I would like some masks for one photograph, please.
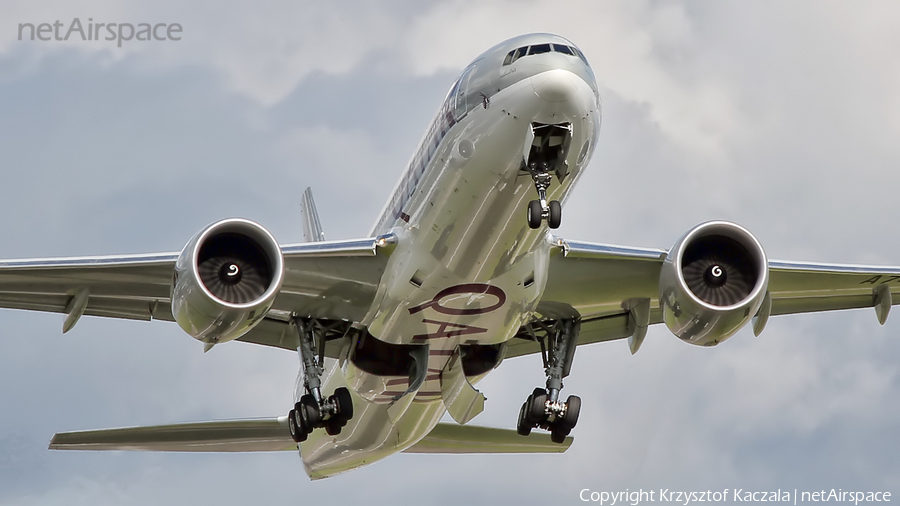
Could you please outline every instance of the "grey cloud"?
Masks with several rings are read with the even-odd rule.
[[[269,226],[282,241],[300,240],[297,199],[305,185],[314,186],[328,237],[351,237],[365,234],[454,76],[447,62],[476,56],[451,45],[474,30],[492,44],[503,37],[498,31],[523,32],[545,23],[583,46],[603,85],[604,121],[596,158],[566,207],[562,236],[584,240],[667,247],[693,223],[718,217],[748,225],[775,258],[899,263],[891,207],[897,175],[895,69],[894,42],[893,10],[824,4],[809,16],[810,4],[694,4],[682,11],[671,3],[573,4],[558,13],[541,3],[526,4],[503,20],[483,16],[473,3],[416,6],[393,24],[376,17],[367,34],[391,30],[381,51],[342,46],[340,71],[296,62],[284,47],[273,57],[252,44],[233,58],[294,63],[278,77],[279,93],[235,87],[232,74],[256,69],[233,61],[206,61],[222,49],[194,48],[194,60],[164,54],[130,53],[118,59],[67,47],[49,55],[10,45],[0,57],[0,238],[0,257],[176,250],[206,222],[240,214]],[[297,455],[179,455],[47,452],[46,443],[54,431],[281,414],[290,401],[298,360],[291,354],[238,343],[205,353],[174,325],[85,319],[66,337],[59,336],[60,316],[6,311],[0,334],[0,504],[132,504],[286,501],[473,503],[575,499],[580,488],[870,488],[897,491],[899,408],[897,321],[879,328],[871,311],[773,319],[759,340],[746,331],[713,350],[697,349],[680,343],[664,329],[653,329],[640,353],[632,358],[621,341],[580,349],[565,392],[583,396],[585,405],[573,448],[563,456],[401,456],[322,482],[308,483]],[[511,427],[522,398],[543,380],[538,359],[511,359],[479,385],[490,400],[478,424]],[[218,9],[212,16],[235,24],[250,16],[249,38],[277,14]],[[405,61],[411,44],[438,64],[429,70]],[[202,46],[218,39],[211,21],[193,42]],[[436,12],[434,25],[431,32],[412,25]],[[384,16],[395,15],[411,5],[388,4]],[[671,132],[682,126],[691,133],[710,145]],[[547,468],[557,481],[554,487],[539,479]],[[347,141],[348,152],[330,156]]]

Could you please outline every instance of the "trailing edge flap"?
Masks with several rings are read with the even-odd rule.
[[[316,242],[325,241],[325,236],[319,218],[312,193],[311,189],[309,186],[302,195],[300,203],[303,216],[303,231],[306,242]]]
[[[286,416],[276,418],[233,420],[97,430],[57,433],[52,439],[48,448],[58,450],[116,450],[194,452],[261,452],[291,450],[296,451],[297,447],[290,435]]]
[[[458,346],[442,371],[440,376],[442,397],[444,404],[452,418],[459,424],[465,424],[483,411],[485,400],[484,395],[474,388],[469,382],[463,371],[461,350]]]
[[[545,433],[533,433],[528,436],[521,436],[515,430],[474,426],[466,426],[449,423],[439,423],[427,436],[417,443],[403,452],[408,453],[469,453],[473,454],[502,453],[563,453],[570,447],[573,441],[573,437],[567,437],[562,444],[553,443],[550,439],[550,435]]]

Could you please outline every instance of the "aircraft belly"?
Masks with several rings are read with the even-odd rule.
[[[446,411],[442,396],[441,373],[462,344],[494,345],[510,340],[535,309],[546,284],[550,252],[549,232],[543,227],[534,231],[526,225],[525,208],[537,195],[530,175],[521,169],[532,122],[552,124],[569,123],[573,128],[572,148],[567,156],[568,172],[562,182],[555,178],[547,199],[562,201],[585,165],[598,132],[599,114],[592,90],[585,85],[574,101],[551,103],[537,97],[531,83],[526,80],[508,87],[458,121],[442,140],[421,179],[414,180],[406,198],[392,232],[397,238],[369,314],[360,322],[373,337],[390,344],[418,344],[427,345],[426,369],[422,383],[412,385],[408,376],[380,376],[364,372],[349,361],[331,371],[326,390],[349,385],[354,397],[354,417],[337,437],[316,430],[300,448],[310,478],[321,478],[370,463],[413,445],[430,432]]]

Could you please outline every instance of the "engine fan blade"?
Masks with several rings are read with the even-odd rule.
[[[702,238],[701,241],[706,244],[697,248],[690,258],[686,255],[683,260],[682,273],[685,282],[693,293],[703,301],[718,306],[730,306],[738,303],[751,294],[756,282],[754,262],[748,252],[735,241],[724,237]]]
[[[198,260],[198,273],[201,281],[212,294],[223,301],[236,304],[244,304],[256,300],[265,293],[271,280],[269,264],[265,256],[257,245],[244,236],[236,234],[223,234],[211,240],[204,248]]]

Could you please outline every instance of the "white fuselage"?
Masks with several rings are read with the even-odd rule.
[[[551,52],[527,56],[503,66],[503,56],[521,46],[540,43],[572,44],[557,36],[534,34],[506,41],[485,53],[468,67],[449,94],[378,222],[372,235],[391,232],[397,239],[374,301],[361,326],[377,339],[394,345],[427,344],[427,373],[422,383],[411,392],[409,377],[366,373],[347,358],[330,363],[325,391],[347,385],[354,393],[355,415],[341,433],[333,437],[316,430],[300,448],[309,477],[322,478],[375,461],[413,445],[428,433],[445,414],[440,374],[460,344],[499,344],[509,340],[530,317],[541,297],[546,281],[550,250],[546,223],[536,230],[528,227],[525,207],[538,196],[530,174],[521,168],[532,141],[531,124],[571,124],[571,144],[565,157],[568,171],[562,182],[554,175],[547,199],[563,202],[589,160],[598,135],[600,115],[599,98],[590,68],[578,56]]]

